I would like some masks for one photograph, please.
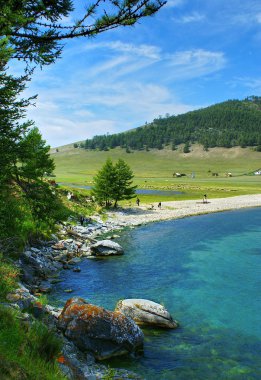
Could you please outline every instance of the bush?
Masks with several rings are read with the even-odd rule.
[[[0,299],[5,300],[7,294],[13,291],[17,288],[17,281],[19,276],[19,272],[18,270],[13,264],[9,263],[4,259],[3,260],[3,255],[0,254]]]

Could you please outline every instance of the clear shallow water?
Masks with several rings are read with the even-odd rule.
[[[125,256],[102,260],[86,260],[81,263],[81,273],[66,272],[62,273],[63,283],[57,285],[56,299],[63,301],[70,297],[63,290],[70,287],[75,291],[69,295],[81,296],[93,303],[113,310],[117,301],[123,298],[147,298],[164,304],[174,317],[182,324],[178,330],[145,330],[145,347],[144,356],[138,359],[124,358],[109,361],[110,366],[129,368],[145,376],[147,380],[196,379],[200,380],[219,379],[261,379],[261,300],[260,296],[261,282],[261,209],[249,209],[249,210],[226,212],[157,223],[124,232],[118,242],[125,248]]]

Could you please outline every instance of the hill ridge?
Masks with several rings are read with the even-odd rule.
[[[75,142],[75,146],[87,149],[106,150],[120,146],[126,149],[127,153],[130,149],[137,150],[154,148],[161,149],[170,144],[174,151],[177,145],[185,143],[184,152],[189,151],[189,144],[198,143],[206,149],[213,147],[222,147],[229,148],[235,146],[239,146],[244,147],[248,146],[257,147],[257,151],[261,151],[261,97],[255,96],[251,96],[241,100],[229,100],[183,114],[156,118],[152,122],[128,131],[110,135],[98,135],[79,144]]]

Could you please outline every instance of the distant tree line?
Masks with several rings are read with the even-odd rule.
[[[130,149],[137,150],[153,148],[162,149],[169,144],[174,151],[177,145],[184,143],[187,147],[191,144],[196,143],[203,145],[206,150],[212,147],[224,147],[229,148],[235,146],[256,146],[260,151],[261,143],[261,97],[251,96],[242,101],[236,100],[231,100],[202,109],[186,113],[182,115],[161,117],[153,120],[153,122],[124,133],[96,136],[91,139],[88,139],[80,145],[82,148],[89,149],[107,150],[117,147],[125,148],[128,153]]]

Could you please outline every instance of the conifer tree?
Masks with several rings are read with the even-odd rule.
[[[104,203],[107,208],[113,203],[116,208],[119,200],[126,200],[135,197],[135,192],[136,186],[132,186],[133,172],[124,160],[119,159],[114,166],[111,159],[107,159],[106,163],[104,165],[94,178],[94,186],[92,190],[92,194],[95,198],[98,203]]]
[[[132,171],[128,165],[123,159],[119,159],[115,165],[116,177],[116,181],[114,185],[114,207],[116,207],[119,200],[127,200],[135,197],[136,196],[135,192],[136,188],[136,186],[132,186],[134,176]]]
[[[116,174],[115,169],[113,163],[111,159],[107,159],[107,160],[104,165],[94,178],[94,186],[92,190],[92,195],[94,196],[98,203],[105,203],[105,206],[108,207],[110,206],[114,196],[113,193],[114,189],[114,185],[116,181]]]

